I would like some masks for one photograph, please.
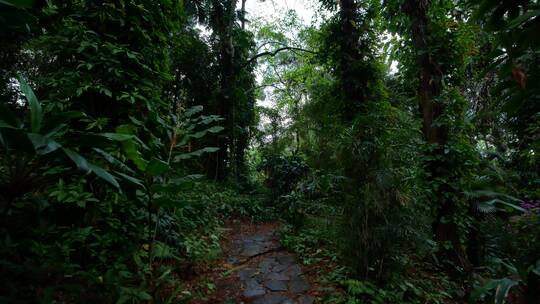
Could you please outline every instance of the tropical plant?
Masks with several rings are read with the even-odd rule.
[[[498,304],[507,303],[508,299],[512,298],[517,301],[519,298],[523,297],[525,301],[530,302],[535,301],[539,295],[538,288],[540,285],[540,261],[526,267],[518,267],[510,262],[508,263],[496,258],[493,262],[495,268],[502,266],[510,276],[497,279],[489,279],[477,286],[471,294],[470,303],[476,303],[481,300],[492,299],[493,303]],[[512,295],[512,288],[519,289],[518,293]]]
[[[93,137],[97,138],[101,135],[104,139],[109,138],[108,134],[83,134],[72,131],[68,125],[72,120],[84,118],[85,114],[81,112],[71,111],[45,117],[41,104],[30,87],[22,77],[19,81],[21,90],[26,98],[28,109],[28,119],[20,121],[15,114],[4,105],[0,105],[0,142],[2,146],[2,183],[0,187],[1,198],[6,212],[14,201],[24,195],[47,187],[55,183],[61,176],[69,176],[73,170],[64,166],[66,160],[70,160],[84,173],[92,173],[119,189],[119,184],[116,178],[101,167],[91,162],[74,150],[73,138]],[[48,164],[49,168],[44,168],[43,164]]]

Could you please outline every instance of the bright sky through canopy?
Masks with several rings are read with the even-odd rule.
[[[313,1],[307,0],[247,0],[246,5],[247,19],[256,22],[268,22],[281,19],[288,11],[293,10],[296,12],[300,20],[305,24],[311,24],[315,16],[315,12],[316,12]],[[274,104],[269,96],[265,96],[266,98],[262,100],[258,100],[258,104],[266,107],[270,107]],[[260,71],[256,73],[258,82],[262,82],[262,76]]]
[[[260,18],[266,20],[275,20],[281,17],[289,10],[295,10],[304,23],[310,24],[315,14],[313,1],[307,0],[246,0],[246,10],[248,14],[248,19],[254,20]]]

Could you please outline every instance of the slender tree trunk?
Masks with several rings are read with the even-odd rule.
[[[236,77],[234,62],[234,47],[232,34],[234,25],[237,0],[230,0],[223,6],[219,0],[214,0],[213,2],[217,27],[215,30],[219,37],[220,47],[219,49],[220,55],[221,75],[218,111],[218,115],[225,119],[224,126],[225,129],[222,134],[218,136],[217,145],[220,149],[215,156],[215,179],[220,180],[225,180],[227,173],[227,167],[229,163],[230,153],[234,153],[232,145],[234,141],[234,99],[234,88]]]
[[[246,1],[248,0],[242,0],[241,11],[241,28],[244,29],[245,29],[246,19],[246,7],[245,9]]]
[[[344,118],[348,121],[352,121],[358,111],[358,109],[363,100],[363,92],[362,87],[363,83],[358,79],[359,74],[357,71],[356,66],[361,60],[358,50],[358,46],[360,34],[355,25],[357,18],[357,6],[355,0],[340,0],[340,38],[341,56],[340,61],[342,77],[342,86],[345,96],[345,107]]]

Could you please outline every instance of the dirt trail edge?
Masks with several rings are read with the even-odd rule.
[[[315,298],[310,294],[311,286],[306,278],[302,267],[293,254],[287,252],[280,244],[276,233],[277,223],[253,225],[245,231],[247,227],[242,227],[238,229],[232,229],[224,249],[224,270],[219,277],[215,278],[216,282],[217,292],[207,303],[268,304],[314,304]]]

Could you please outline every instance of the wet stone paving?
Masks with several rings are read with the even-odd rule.
[[[233,241],[234,248],[233,253],[229,258],[228,262],[234,265],[240,265],[239,269],[236,274],[240,284],[243,302],[239,303],[266,304],[310,304],[314,303],[315,298],[309,295],[310,286],[305,277],[301,267],[296,261],[295,257],[281,248],[273,230],[266,232],[261,232]]]

